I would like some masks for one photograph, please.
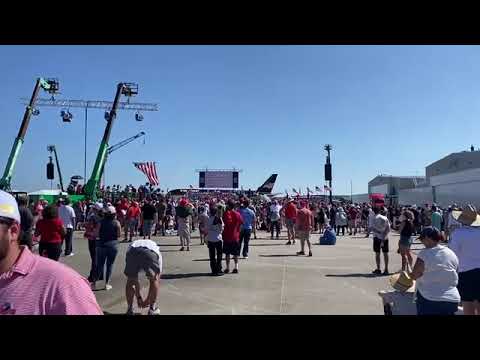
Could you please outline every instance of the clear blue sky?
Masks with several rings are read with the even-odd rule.
[[[58,77],[61,82],[61,98],[113,100],[116,83],[126,81],[139,82],[140,94],[134,101],[159,103],[160,112],[145,114],[145,122],[137,123],[132,112],[120,112],[112,132],[111,145],[142,130],[147,132],[146,140],[133,143],[112,154],[107,169],[107,183],[145,183],[145,177],[131,165],[133,161],[156,161],[162,188],[197,186],[196,168],[242,168],[240,183],[246,188],[259,186],[273,171],[279,174],[274,191],[317,185],[323,185],[324,144],[331,143],[335,193],[349,193],[352,179],[354,193],[366,193],[368,181],[380,173],[399,175],[423,175],[425,166],[451,152],[465,150],[472,144],[480,147],[480,47],[472,46],[0,46],[1,89],[0,114],[3,126],[0,145],[2,173],[24,111],[20,97],[30,97],[37,76]],[[33,118],[12,181],[13,188],[31,191],[51,187],[45,175],[45,165],[48,160],[47,144],[55,144],[58,149],[65,183],[74,174],[83,175],[84,112],[80,109],[71,109],[75,117],[71,124],[62,123],[58,108],[41,108],[41,115]],[[87,174],[91,171],[105,125],[102,110],[89,110]]]

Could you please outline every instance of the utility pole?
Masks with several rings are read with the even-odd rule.
[[[327,152],[327,155],[325,167],[325,180],[330,182],[329,183],[329,197],[330,205],[334,204],[333,203],[332,194],[332,170],[330,153],[332,149],[332,145],[328,144],[324,146],[324,150],[328,151]]]

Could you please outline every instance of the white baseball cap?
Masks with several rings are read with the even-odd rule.
[[[0,190],[0,217],[2,217],[12,219],[20,223],[20,216],[17,203],[14,197],[10,194],[4,191]]]

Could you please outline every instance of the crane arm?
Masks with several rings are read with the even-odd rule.
[[[107,149],[107,155],[109,155],[113,152],[119,149],[128,144],[136,139],[145,135],[145,131],[144,133],[143,131],[133,136],[118,143],[114,145],[113,145]]]
[[[57,169],[59,175],[59,179],[60,183],[61,191],[64,192],[63,180],[60,167],[57,153],[56,148],[54,145],[49,145],[47,149],[49,150],[47,151],[53,152],[55,156],[55,158]]]
[[[2,178],[0,180],[0,189],[9,191],[14,169],[28,128],[31,116],[33,112],[40,90],[42,89],[49,92],[54,93],[58,90],[58,82],[49,81],[42,78],[38,78],[30,100],[26,107],[21,125],[17,136],[12,147]]]
[[[110,111],[105,130],[99,149],[94,167],[90,178],[84,188],[84,194],[89,198],[95,201],[97,196],[97,192],[101,177],[107,157],[107,152],[109,147],[108,144],[116,115],[119,106],[121,94],[128,97],[136,95],[138,92],[138,85],[131,83],[118,83],[117,89],[111,111]]]

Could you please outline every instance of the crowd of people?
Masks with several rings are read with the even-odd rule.
[[[92,290],[112,290],[111,277],[117,256],[119,241],[129,242],[124,273],[127,277],[126,295],[128,307],[127,314],[133,314],[133,299],[136,295],[138,307],[149,307],[149,314],[158,314],[157,296],[162,266],[162,259],[158,245],[150,240],[152,236],[178,235],[180,251],[190,251],[192,232],[199,228],[200,243],[208,246],[211,276],[239,273],[239,256],[248,259],[250,237],[256,238],[259,231],[266,231],[272,240],[280,239],[281,229],[287,229],[287,245],[293,245],[299,240],[298,256],[313,257],[311,235],[317,232],[320,236],[320,243],[334,245],[338,236],[355,235],[359,238],[372,236],[376,267],[372,273],[376,275],[389,275],[389,237],[393,229],[400,233],[397,251],[401,258],[403,275],[412,281],[417,279],[417,306],[419,314],[453,314],[461,300],[466,314],[479,314],[480,250],[477,239],[480,229],[475,209],[469,206],[462,210],[454,204],[445,210],[435,205],[415,206],[373,206],[367,203],[355,204],[347,202],[328,204],[320,200],[305,198],[269,199],[261,196],[249,198],[231,193],[196,194],[179,198],[168,197],[162,192],[146,187],[141,191],[136,191],[136,195],[107,196],[97,202],[79,201],[72,206],[67,198],[59,200],[56,205],[40,201],[28,207],[25,198],[18,201],[18,216],[4,216],[0,203],[0,219],[7,218],[4,222],[11,236],[7,241],[19,240],[14,250],[29,261],[36,243],[40,256],[57,262],[63,251],[65,256],[74,256],[72,238],[74,230],[81,230],[88,241],[91,263],[88,279]],[[141,298],[138,273],[144,271],[150,282],[148,298]],[[415,235],[420,235],[419,239],[425,247],[414,260],[411,247]],[[85,289],[90,308],[76,311],[98,312],[98,305]],[[2,192],[0,199],[13,206],[9,194]],[[381,267],[381,251],[383,255],[383,273]],[[221,262],[225,253],[225,267]],[[63,264],[57,271],[65,271]],[[52,265],[46,261],[46,268]],[[12,310],[10,302],[7,311]]]

